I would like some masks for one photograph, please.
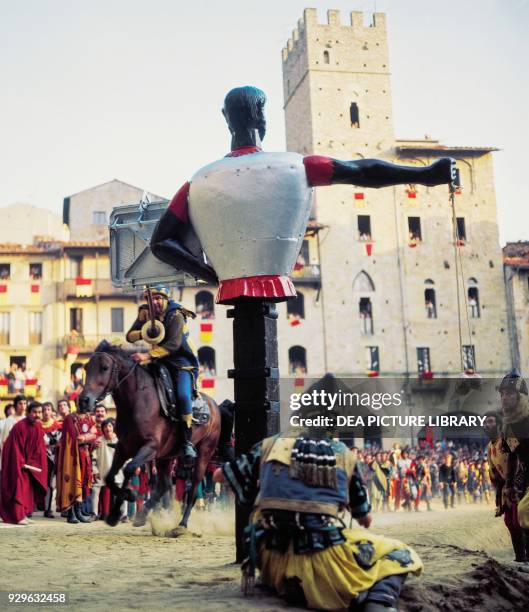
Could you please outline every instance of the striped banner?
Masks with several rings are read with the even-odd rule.
[[[40,285],[38,284],[32,284],[30,287],[30,305],[39,305],[41,302]]]
[[[305,382],[304,378],[296,378],[294,381],[294,386],[295,390],[297,393],[301,393],[302,392],[304,388]]]
[[[93,297],[93,288],[92,279],[88,279],[80,277],[75,278],[76,290],[76,297]]]
[[[209,343],[212,341],[213,333],[213,323],[200,323],[200,339],[201,343]]]

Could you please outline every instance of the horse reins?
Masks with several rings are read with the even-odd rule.
[[[139,362],[135,362],[132,367],[127,374],[120,379],[118,378],[119,374],[119,366],[116,360],[109,354],[101,351],[98,351],[93,354],[95,355],[100,354],[105,355],[111,359],[112,363],[112,369],[111,374],[109,380],[102,393],[96,398],[96,402],[102,401],[108,394],[113,393],[110,389],[111,384],[115,378],[117,379],[116,383],[113,389],[114,390],[118,388],[135,370],[135,369],[139,364]]]

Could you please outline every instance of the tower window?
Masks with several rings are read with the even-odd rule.
[[[415,246],[417,243],[422,241],[421,224],[420,217],[408,217],[409,240],[410,246]]]
[[[480,314],[479,291],[477,287],[470,287],[468,290],[468,305],[470,312],[470,316],[473,318],[479,318]]]
[[[203,319],[214,319],[214,297],[212,293],[208,291],[199,291],[195,296],[195,309],[198,315]]]
[[[216,375],[216,359],[215,350],[210,347],[205,346],[198,349],[198,356],[200,371],[204,376],[208,377],[212,377]]]
[[[417,362],[418,370],[419,374],[423,374],[426,372],[431,372],[430,349],[427,347],[417,347]]]
[[[465,221],[466,220],[462,217],[458,217],[456,218],[457,228],[457,239],[459,243],[465,244],[467,240]]]
[[[463,369],[466,371],[471,370],[475,370],[475,349],[474,345],[462,345]]]
[[[288,300],[287,303],[287,318],[291,321],[303,319],[305,318],[304,303],[304,295],[298,291],[296,297]]]
[[[379,351],[378,346],[370,346],[366,347],[366,351],[367,369],[373,372],[380,372]]]
[[[325,64],[329,64],[330,62],[330,55],[328,51],[326,49],[323,54],[323,60]]]
[[[373,317],[372,306],[370,298],[360,298],[359,305],[359,312],[361,328],[361,333],[371,335],[373,334]]]
[[[425,289],[425,306],[428,319],[433,319],[437,318],[436,305],[436,298],[434,289]]]
[[[350,113],[351,127],[358,128],[360,127],[359,114],[359,110],[358,105],[355,101],[350,104]]]
[[[288,352],[289,362],[289,372],[296,375],[300,374],[304,374],[307,372],[307,368],[306,349],[301,346],[291,346]]]
[[[372,238],[371,230],[370,215],[358,215],[357,219],[358,227],[358,239],[362,241],[370,241]]]

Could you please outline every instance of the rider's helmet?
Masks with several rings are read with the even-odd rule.
[[[526,382],[517,369],[513,369],[505,376],[501,382],[498,391],[506,390],[515,391],[528,395],[528,388]]]
[[[144,291],[144,297],[148,297],[147,296],[150,291],[151,296],[161,295],[168,301],[171,297],[170,290],[165,286],[161,284],[156,284],[158,285],[154,285],[146,287]]]

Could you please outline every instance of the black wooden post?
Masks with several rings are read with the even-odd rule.
[[[228,311],[227,316],[233,319],[234,369],[228,371],[228,377],[234,378],[235,422],[235,448],[236,456],[249,451],[255,443],[279,431],[279,379],[277,333],[277,311],[275,303],[253,298],[239,301]],[[242,562],[244,555],[244,529],[248,523],[250,510],[236,504],[236,546],[237,562]]]

